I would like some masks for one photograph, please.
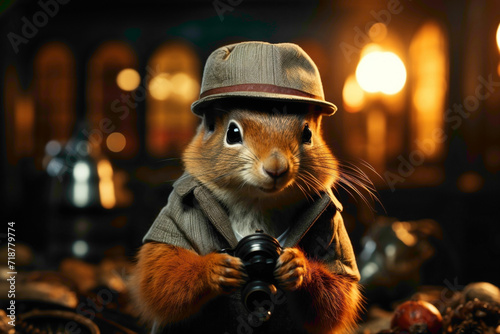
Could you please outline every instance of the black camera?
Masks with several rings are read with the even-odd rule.
[[[266,321],[270,318],[273,308],[273,299],[277,292],[275,284],[274,273],[276,263],[282,251],[282,249],[277,239],[265,233],[261,230],[257,230],[256,233],[247,236],[241,239],[234,250],[226,251],[232,255],[241,259],[244,264],[247,273],[249,277],[248,283],[242,288],[241,295],[241,299],[247,310],[256,316],[262,321]]]

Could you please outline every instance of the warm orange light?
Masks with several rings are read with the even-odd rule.
[[[134,90],[139,86],[140,82],[140,77],[139,73],[135,70],[130,68],[128,68],[121,70],[118,74],[116,80],[118,86],[122,89],[126,91],[130,91]]]
[[[363,56],[358,65],[356,71],[356,79],[363,90],[372,93],[381,92],[388,95],[392,95],[401,91],[405,84],[406,80],[406,69],[401,59],[395,54],[391,52],[373,51]]]
[[[156,76],[152,78],[149,84],[149,91],[152,97],[158,100],[162,101],[167,99],[171,94],[173,89],[173,85],[170,79],[170,75],[166,73],[161,73]]]
[[[377,42],[384,40],[387,34],[387,27],[384,23],[380,22],[378,22],[373,24],[370,28],[368,32],[368,34],[372,41]]]
[[[367,114],[367,157],[368,161],[376,170],[381,171],[385,169],[386,146],[387,126],[386,117],[382,110],[376,109],[372,109]]]
[[[173,75],[171,79],[171,83],[172,83],[175,94],[187,100],[195,100],[199,91],[199,86],[195,80],[192,77],[185,73],[178,73]]]
[[[478,173],[473,171],[469,171],[464,173],[458,178],[457,183],[459,190],[465,193],[471,193],[476,192],[482,188],[484,181],[482,177]]]
[[[101,204],[104,208],[109,209],[114,207],[116,203],[116,199],[115,194],[113,178],[113,170],[111,165],[108,160],[100,160],[97,165],[97,169],[99,178],[99,191]]]
[[[364,104],[365,96],[364,92],[359,85],[354,75],[350,75],[346,80],[342,92],[344,104],[346,111],[351,112],[357,112],[361,110]]]
[[[417,242],[418,241],[416,237],[408,231],[412,230],[411,229],[410,223],[406,222],[397,222],[393,223],[392,228],[395,233],[400,240],[406,245],[410,247],[414,246]]]
[[[441,129],[443,125],[443,113],[445,108],[447,85],[447,58],[446,54],[447,50],[445,36],[439,25],[432,22],[423,25],[415,35],[410,45],[410,53],[412,76],[413,80],[412,85],[412,121],[415,125],[412,129],[414,136],[414,149],[419,149],[428,157],[436,157],[442,150],[442,143],[435,142],[434,133],[437,129]],[[421,149],[422,143],[433,143],[425,146],[425,149]]]
[[[496,36],[496,38],[497,46],[500,52],[500,23],[497,29]]]
[[[166,73],[162,73],[152,78],[149,84],[149,90],[152,97],[158,100],[163,101],[175,95],[176,98],[181,98],[190,101],[195,100],[199,91],[199,86],[195,79],[185,73],[180,72],[173,75]]]
[[[106,140],[106,144],[109,150],[116,153],[121,151],[125,148],[126,144],[126,140],[125,136],[121,133],[117,132],[114,132],[109,135]]]

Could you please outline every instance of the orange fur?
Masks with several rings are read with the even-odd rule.
[[[297,291],[300,297],[303,311],[309,310],[304,318],[305,328],[311,333],[324,333],[345,332],[353,327],[362,308],[362,299],[356,279],[332,273],[321,263],[307,259],[303,252],[297,248],[288,248],[280,257],[275,275],[282,288],[289,291]],[[312,305],[310,307],[303,305]]]
[[[356,279],[345,275],[341,275],[333,273],[327,270],[323,264],[313,261],[309,261],[310,278],[305,280],[303,288],[305,298],[312,307],[312,311],[306,318],[306,324],[305,328],[312,333],[342,333],[351,330],[359,319],[359,315],[363,307],[363,299]]]
[[[292,224],[302,197],[312,198],[316,194],[325,193],[332,195],[331,187],[339,178],[339,164],[323,140],[320,127],[321,117],[306,110],[281,114],[259,111],[264,108],[259,100],[259,108],[222,111],[214,116],[206,115],[196,135],[184,153],[183,160],[186,171],[208,188],[228,209],[242,203],[256,210],[255,217],[265,216],[274,224]],[[246,279],[241,260],[225,254],[214,253],[202,256],[191,251],[165,244],[152,242],[143,245],[138,255],[138,262],[132,284],[136,289],[136,298],[144,319],[148,321],[157,321],[162,324],[179,322],[201,312],[203,305],[220,295],[234,291],[244,285]],[[309,259],[299,248],[286,248],[280,257],[275,272],[275,277],[280,287],[287,292],[294,321],[311,333],[331,333],[344,331],[353,327],[362,307],[362,299],[356,277],[331,273],[325,264]],[[224,143],[226,130],[231,119],[241,124],[244,139],[242,146],[228,147]],[[274,163],[285,161],[289,168],[278,180],[271,178],[261,171],[268,159]],[[303,144],[301,140],[305,124],[312,130],[312,144]],[[261,188],[269,189],[271,183],[278,191],[271,193],[264,193]]]
[[[244,285],[245,274],[242,270],[242,264],[240,259],[224,254],[212,253],[204,256],[200,256],[193,252],[185,249],[165,244],[151,242],[143,245],[138,255],[138,261],[132,279],[132,285],[135,289],[134,293],[143,319],[148,322],[157,321],[162,324],[180,321],[198,312],[205,303],[221,294],[228,293]]]

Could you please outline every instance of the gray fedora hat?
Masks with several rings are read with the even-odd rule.
[[[234,97],[308,103],[321,107],[321,113],[327,115],[333,115],[337,109],[335,105],[325,100],[320,74],[315,64],[302,48],[295,44],[287,43],[272,44],[264,42],[242,42],[221,47],[217,49],[209,56],[205,65],[201,86],[200,98],[191,105],[192,110],[197,116],[202,116],[212,102],[223,99]]]

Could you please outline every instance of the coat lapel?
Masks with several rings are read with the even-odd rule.
[[[318,218],[326,209],[330,205],[331,201],[328,196],[324,195],[324,196],[316,200],[313,205],[308,206],[304,212],[299,216],[296,222],[290,230],[285,242],[284,247],[293,247],[297,245],[302,238],[307,232]]]
[[[231,248],[235,248],[238,242],[232,229],[230,221],[226,211],[222,208],[220,204],[214,197],[208,189],[202,186],[194,188],[194,194],[198,201],[202,210],[206,217],[210,220],[217,230],[226,240],[229,244]]]
[[[203,186],[191,176],[185,173],[174,186],[177,193],[182,197],[186,196],[188,193],[192,192],[197,200],[203,213],[210,221],[216,229],[226,240],[233,249],[238,243],[231,226],[227,212],[222,207],[209,190]],[[332,202],[338,211],[342,211],[342,206],[336,198],[331,198],[325,194],[316,200],[312,205],[308,206],[298,218],[296,223],[290,230],[285,243],[284,247],[292,247],[297,245],[298,243],[319,217],[327,208]]]

